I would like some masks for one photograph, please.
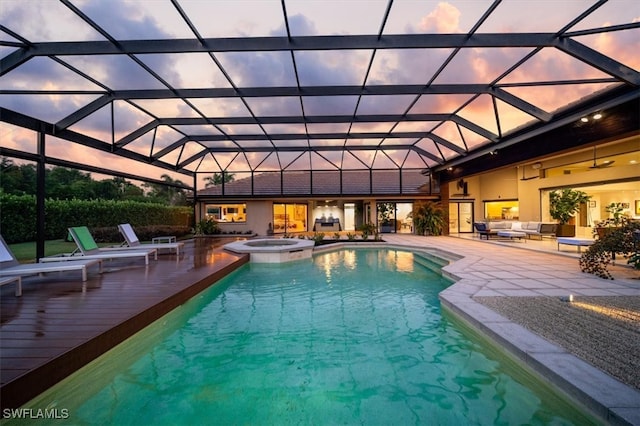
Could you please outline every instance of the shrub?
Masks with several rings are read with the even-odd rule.
[[[87,226],[91,229],[106,227],[116,227],[120,223],[129,223],[136,228],[146,226],[175,226],[190,229],[194,212],[189,207],[127,201],[99,200],[60,200],[46,199],[45,204],[45,239],[64,239],[67,235],[67,228],[74,226]],[[9,243],[32,241],[36,238],[36,198],[32,195],[14,195],[0,194],[0,203],[2,210],[0,217],[0,229],[5,240]]]
[[[594,242],[581,256],[579,262],[582,272],[590,273],[606,279],[613,279],[612,275],[607,268],[613,259],[613,254],[620,255],[628,258],[628,263],[632,265],[635,269],[640,269],[640,263],[638,263],[638,254],[634,238],[635,232],[640,232],[640,222],[636,221],[630,221],[625,219],[620,227],[613,229]]]
[[[196,233],[202,235],[212,235],[221,233],[218,223],[215,219],[209,217],[201,220],[196,227]]]
[[[371,223],[367,223],[362,225],[360,229],[362,238],[363,240],[367,240],[369,236],[369,235],[374,234],[377,232],[377,228]]]

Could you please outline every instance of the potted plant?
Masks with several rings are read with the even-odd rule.
[[[421,235],[441,235],[446,222],[446,212],[440,203],[429,201],[424,202],[416,202],[414,205],[413,210],[409,215],[412,219],[416,234]]]
[[[603,238],[606,234],[610,233],[613,229],[617,228],[623,225],[626,219],[625,215],[623,213],[624,208],[622,207],[622,203],[611,203],[605,207],[605,211],[610,214],[610,217],[603,220],[595,223],[594,232],[594,237],[596,234],[599,238]]]
[[[560,190],[555,190],[550,192],[550,215],[553,219],[557,220],[559,224],[556,228],[556,236],[561,237],[575,237],[575,225],[570,225],[569,222],[575,213],[579,211],[581,203],[585,203],[589,201],[591,197],[584,192],[568,188]]]
[[[380,233],[389,233],[393,231],[393,219],[395,211],[395,204],[388,202],[386,203],[378,203],[378,215],[380,226]]]

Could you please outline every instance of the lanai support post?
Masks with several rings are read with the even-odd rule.
[[[45,199],[46,195],[45,186],[45,133],[41,131],[38,134],[38,157],[36,173],[36,257],[36,261],[45,256]]]
[[[196,229],[196,223],[197,225],[199,219],[198,216],[199,205],[198,198],[198,188],[197,184],[198,174],[196,171],[193,176],[193,216],[191,225],[194,230]]]
[[[450,235],[449,224],[449,211],[450,197],[449,182],[443,183],[440,179],[440,176],[436,177],[440,180],[439,188],[440,188],[440,198],[441,204],[444,209],[445,215],[445,223],[442,234],[446,236]]]

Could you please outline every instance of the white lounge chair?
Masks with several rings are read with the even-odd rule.
[[[50,272],[62,272],[80,270],[82,273],[82,281],[87,281],[87,268],[92,265],[97,264],[100,266],[100,272],[102,271],[101,264],[101,259],[84,259],[76,258],[70,261],[42,264],[44,263],[24,264],[20,264],[8,247],[2,236],[0,236],[0,285],[7,284],[13,280],[6,279],[6,277],[20,278],[24,276],[40,274]],[[16,296],[20,296],[22,292],[21,284],[21,280],[18,280],[16,292]]]
[[[143,257],[147,266],[149,262],[149,256],[152,255],[157,259],[157,249],[152,249],[124,247],[104,248],[99,248],[96,243],[89,230],[85,225],[80,227],[73,227],[68,229],[70,234],[77,245],[77,250],[71,253],[67,253],[56,256],[41,258],[39,262],[51,262],[78,259],[99,259],[103,260],[110,259],[117,259],[139,257]]]
[[[22,283],[21,276],[12,276],[8,277],[0,278],[0,286],[1,286],[15,282],[16,284],[15,296],[21,296],[22,294]]]
[[[119,224],[118,227],[119,230],[125,239],[125,243],[128,247],[137,248],[154,248],[158,250],[165,249],[175,250],[177,256],[180,254],[180,249],[184,247],[184,243],[182,242],[153,243],[149,244],[141,244],[133,228],[128,222],[124,224]],[[163,238],[176,238],[174,237],[160,237]]]

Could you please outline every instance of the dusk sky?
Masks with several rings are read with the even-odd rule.
[[[215,52],[215,61],[207,53],[139,54],[135,58],[158,74],[156,79],[131,58],[123,55],[58,56],[59,61],[37,56],[0,77],[0,90],[91,91],[95,93],[65,95],[0,93],[0,106],[55,124],[110,90],[149,89],[198,88],[250,87],[297,87],[294,62],[289,51],[265,52]],[[246,105],[237,98],[207,98],[122,101],[114,102],[114,132],[116,141],[157,117],[220,117],[328,115],[455,113],[495,134],[506,133],[537,119],[505,102],[498,101],[499,129],[490,95],[482,95],[467,105],[471,94],[428,95],[414,95],[362,96],[314,97],[246,98]],[[454,49],[403,49],[320,51],[295,51],[294,56],[300,86],[352,85],[492,83],[533,50],[529,47],[461,49],[437,75]],[[71,4],[117,40],[188,38],[196,37],[170,0],[70,0]],[[280,0],[180,0],[179,5],[202,38],[288,36]],[[388,5],[387,0],[287,0],[285,4],[291,36],[378,34]],[[49,0],[1,0],[0,25],[30,42],[106,40],[104,36],[78,17],[66,4]],[[394,0],[382,35],[467,33],[494,2],[484,0],[444,1]],[[550,0],[526,1],[504,0],[475,33],[554,33],[562,29],[596,2],[579,0]],[[286,165],[293,170],[308,167],[362,167],[357,159],[337,152],[328,152],[325,158],[297,159],[295,152],[269,157],[265,153],[223,154],[193,163],[188,169],[208,172],[219,171],[275,170]],[[498,84],[611,78],[611,76],[555,48],[544,48],[520,66],[499,80]],[[612,83],[584,83],[504,88],[511,94],[549,113],[610,87]],[[640,28],[576,36],[574,40],[637,71],[640,67]],[[48,136],[47,155],[93,165],[158,177],[166,171],[126,160]],[[403,132],[433,130],[435,135],[470,150],[487,142],[483,136],[463,128],[463,137],[451,120],[446,122],[362,123],[351,125],[351,132]],[[640,22],[640,3],[636,0],[611,0],[570,28],[569,32]],[[261,134],[263,130],[256,125],[189,126],[159,126],[152,149],[155,154],[186,134],[221,135]],[[360,160],[375,167],[397,166],[421,168],[435,164],[432,160],[389,149],[388,157],[360,150]],[[111,143],[111,106],[107,106],[70,126],[74,130]],[[32,152],[36,151],[35,133],[0,122],[0,145]],[[385,146],[409,143],[448,159],[458,154],[447,148],[436,149],[433,139],[418,140],[387,139],[378,142]],[[173,164],[202,150],[214,142],[188,142],[183,149],[168,153],[162,160]],[[307,125],[308,133],[347,132],[350,124],[319,124]],[[344,140],[274,141],[277,146],[307,147],[319,144],[345,144]],[[264,124],[266,133],[305,132],[304,124]],[[153,136],[150,132],[125,148],[149,156]],[[10,45],[20,41],[1,29],[0,56],[4,57],[17,49]],[[350,148],[369,142],[354,139],[345,143]],[[215,142],[216,146],[238,146],[231,140]],[[245,147],[257,146],[264,141],[246,141]],[[186,176],[169,172],[169,176],[186,181]],[[84,74],[88,79],[68,69],[63,63]]]

